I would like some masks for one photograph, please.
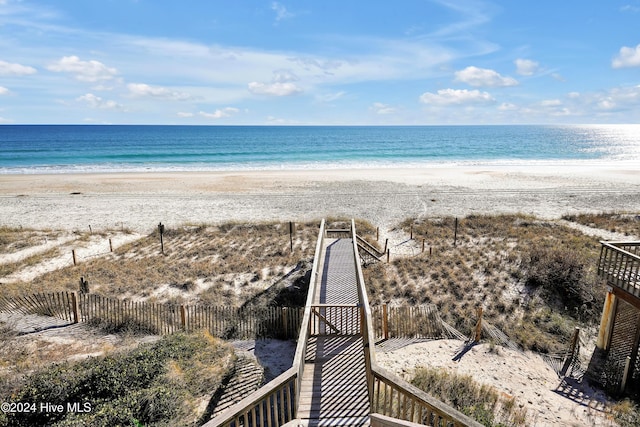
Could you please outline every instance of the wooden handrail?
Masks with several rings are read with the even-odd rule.
[[[297,401],[295,394],[296,381],[298,373],[296,367],[292,367],[264,386],[250,394],[239,402],[221,412],[214,418],[202,426],[205,427],[236,427],[252,425],[256,427],[269,425],[281,426],[295,418]]]
[[[463,414],[452,407],[430,396],[426,393],[405,381],[388,373],[377,365],[375,355],[375,346],[373,326],[371,312],[361,266],[357,249],[357,239],[353,238],[358,291],[362,308],[362,330],[365,358],[365,364],[371,413],[380,413],[407,421],[413,421],[417,413],[415,408],[420,407],[425,416],[420,416],[420,422],[425,422],[429,425],[439,426],[441,421],[443,426],[450,425],[457,427],[466,426],[481,427],[481,424]],[[399,411],[394,415],[393,410],[393,393],[389,398],[390,407],[380,406],[380,384],[385,384],[395,391],[397,398],[413,411],[409,417],[408,410]],[[352,220],[352,236],[356,236],[355,220]]]
[[[210,427],[236,427],[252,425],[254,427],[275,426],[282,426],[294,420],[297,414],[300,393],[305,364],[304,359],[306,354],[312,303],[316,290],[321,252],[326,235],[324,218],[320,225],[312,269],[309,288],[301,327],[292,367],[275,379],[224,411],[203,426]]]
[[[609,285],[617,287],[636,297],[640,297],[640,256],[634,253],[628,251],[624,248],[636,248],[640,246],[640,242],[607,242],[601,241],[601,250],[597,270],[600,277],[606,278]]]
[[[433,397],[402,379],[387,372],[374,363],[372,367],[372,374],[374,381],[373,388],[372,411],[387,416],[421,424],[432,425],[443,425],[480,427],[483,425]]]
[[[356,235],[356,237],[359,247],[369,254],[370,255],[376,258],[380,258],[385,254],[372,245],[360,236]]]

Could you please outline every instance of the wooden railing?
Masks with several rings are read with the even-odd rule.
[[[207,427],[217,426],[234,427],[251,427],[282,426],[295,418],[297,397],[296,398],[297,377],[298,373],[296,367],[292,367],[264,386],[249,395],[236,404],[219,413],[215,418],[203,425]]]
[[[617,287],[636,297],[640,297],[640,242],[601,242],[601,251],[598,264],[598,273],[600,277],[606,278],[609,285]]]
[[[361,258],[366,257],[368,262],[376,262],[380,260],[385,254],[372,245],[360,236],[356,235],[357,246],[360,251]]]
[[[355,263],[358,289],[362,310],[362,329],[370,407],[370,413],[388,416],[411,423],[416,421],[422,424],[434,426],[450,426],[455,427],[464,426],[481,427],[482,425],[453,408],[434,398],[403,380],[388,373],[377,365],[375,357],[375,346],[372,316],[358,254],[356,238],[354,242]],[[351,221],[352,236],[356,236],[355,221]],[[408,425],[403,422],[396,425]]]
[[[373,377],[373,389],[372,412],[414,423],[432,426],[452,426],[456,427],[467,426],[483,426],[481,424],[431,396],[400,378],[388,373],[376,366],[372,373]]]
[[[360,326],[361,320],[360,307],[356,305],[341,305],[319,304],[314,304],[311,308],[310,336],[323,335],[356,335],[360,334]]]
[[[292,367],[277,378],[219,414],[213,419],[205,424],[206,427],[250,427],[275,427],[282,426],[294,419],[297,413],[297,403],[300,397],[301,383],[303,377],[305,364],[304,362],[310,330],[313,296],[314,298],[320,268],[319,263],[324,240],[326,236],[324,219],[322,220],[318,236],[307,299],[302,319],[298,341]]]

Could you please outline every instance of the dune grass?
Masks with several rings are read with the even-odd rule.
[[[501,329],[525,348],[545,352],[562,351],[574,326],[579,323],[594,323],[598,321],[605,290],[594,272],[599,251],[598,241],[573,229],[525,215],[502,215],[498,216],[470,216],[458,220],[457,239],[454,246],[455,218],[408,219],[397,226],[407,234],[413,228],[414,239],[419,243],[424,237],[427,250],[416,256],[397,256],[390,264],[379,263],[366,268],[364,272],[372,303],[436,304],[443,318],[464,333],[470,332],[476,322],[476,307],[483,306],[484,318]]]
[[[605,212],[594,214],[582,214],[564,215],[562,219],[591,227],[619,233],[629,236],[640,237],[640,215],[636,213],[614,212]]]
[[[514,427],[527,425],[526,420],[527,410],[521,408],[516,398],[505,396],[490,386],[478,383],[469,375],[464,375],[450,372],[440,369],[423,367],[417,368],[411,383],[417,387],[437,398],[488,427],[498,426],[505,427]]]
[[[82,261],[76,266],[69,266],[42,275],[27,283],[21,282],[6,284],[3,289],[6,295],[25,293],[77,290],[80,276],[88,281],[91,292],[109,296],[149,299],[154,302],[196,302],[238,306],[255,294],[276,281],[296,266],[299,261],[312,258],[318,223],[298,223],[294,237],[294,251],[290,250],[288,223],[266,223],[252,224],[229,223],[216,226],[198,225],[164,229],[164,255],[160,251],[159,235],[157,231],[132,243],[119,248],[112,254]],[[162,295],[156,294],[156,290],[164,285],[169,290]]]

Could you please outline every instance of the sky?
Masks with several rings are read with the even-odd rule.
[[[199,1],[191,0],[0,0],[0,124],[167,124],[200,125],[415,125],[640,123],[640,0],[521,0],[402,0],[398,1],[292,0]]]

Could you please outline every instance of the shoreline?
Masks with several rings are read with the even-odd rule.
[[[290,221],[314,220],[327,216],[363,217],[378,226],[389,227],[407,217],[511,213],[525,213],[547,218],[557,218],[564,214],[582,212],[640,211],[640,170],[622,164],[597,166],[567,165],[560,168],[554,165],[466,166],[456,167],[256,171],[87,173],[59,174],[0,174],[0,225],[42,228],[85,229],[90,225],[95,229],[130,228],[136,231],[148,231],[160,221],[172,225],[184,223],[218,223],[228,221]]]

